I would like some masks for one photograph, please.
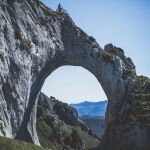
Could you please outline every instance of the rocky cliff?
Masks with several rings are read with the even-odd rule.
[[[109,100],[106,115],[106,131],[103,138],[101,146],[102,149],[113,150],[111,149],[120,150],[126,149],[131,150],[146,150],[150,148],[149,139],[149,127],[150,119],[149,115],[150,85],[150,80],[145,77],[138,77],[135,71],[135,67],[131,59],[126,57],[123,50],[114,46],[111,44],[106,45],[104,49],[102,49],[93,37],[89,36],[83,31],[77,27],[68,14],[61,12],[55,12],[48,8],[37,0],[1,0],[0,3],[0,105],[0,135],[12,138],[28,141],[39,145],[39,142],[36,130],[36,116],[37,100],[41,89],[46,77],[59,67],[65,65],[81,66],[90,71],[97,79],[101,84]]]
[[[53,97],[48,98],[47,96],[42,93],[41,93],[38,100],[37,113],[37,131],[40,143],[44,148],[56,150],[84,150],[89,150],[98,148],[100,142],[99,138],[97,138],[85,124],[84,122],[80,120],[76,111],[76,110],[67,104],[61,102]]]

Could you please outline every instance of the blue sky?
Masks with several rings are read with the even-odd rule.
[[[150,0],[81,0],[42,0],[46,5],[55,10],[59,2],[60,2],[70,15],[75,22],[77,26],[81,27],[84,31],[95,38],[102,48],[108,43],[112,43],[117,46],[123,48],[125,52],[125,55],[131,57],[136,66],[137,74],[140,75],[142,74],[150,77]],[[99,84],[93,76],[87,71],[78,67],[62,67],[53,72],[52,76],[49,76],[44,85],[43,90],[48,96],[53,95],[63,101],[70,102],[80,101],[84,100],[94,100],[105,99],[106,97],[101,88]],[[67,87],[71,92],[71,88],[73,89],[71,94],[67,93]],[[72,81],[67,81],[71,76]],[[64,85],[60,85],[60,79]],[[67,83],[73,86],[66,86]],[[79,84],[78,80],[82,81],[80,82],[82,86]],[[88,80],[86,85],[84,80]],[[80,76],[77,78],[78,73]],[[57,88],[53,87],[57,86]]]

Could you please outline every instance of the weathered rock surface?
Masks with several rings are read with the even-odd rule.
[[[102,149],[113,150],[111,149],[120,150],[126,149],[131,150],[145,150],[150,149],[149,138],[149,118],[150,82],[148,78],[136,76],[135,67],[131,59],[125,57],[123,50],[110,44],[103,49],[99,45],[94,38],[89,36],[76,26],[70,17],[66,14],[52,11],[37,0],[1,0],[0,3],[0,135],[12,138],[29,141],[38,145],[39,143],[36,131],[36,105],[39,93],[46,78],[49,75],[56,69],[61,66],[66,65],[81,66],[90,71],[98,80],[101,84],[106,94],[109,101],[106,116],[106,130],[101,147]],[[128,119],[134,120],[134,123],[129,122]]]
[[[150,85],[150,81],[147,77],[141,76],[134,76],[130,82],[129,81],[124,99],[120,102],[120,106],[121,106],[117,116],[116,120],[107,126],[105,134],[103,138],[103,141],[101,145],[103,150],[103,148],[108,149],[125,150],[129,149],[134,150],[146,150],[150,149],[149,139],[150,135]]]
[[[50,114],[49,118],[50,117],[54,118],[55,119],[56,117],[56,121],[58,117],[58,119],[63,121],[67,124],[74,126],[80,126],[84,131],[89,132],[89,129],[81,119],[79,119],[77,111],[72,107],[70,106],[66,103],[62,103],[62,102],[58,100],[53,97],[48,98],[45,94],[41,93],[40,94],[38,101],[38,106],[41,106],[48,109],[48,114]]]
[[[48,149],[58,150],[84,150],[84,149],[88,150],[95,149],[99,147],[100,141],[88,128],[78,117],[76,110],[67,104],[61,102],[53,97],[48,98],[47,96],[42,93],[41,93],[38,100],[37,119],[37,131],[39,139],[40,142],[42,146]]]

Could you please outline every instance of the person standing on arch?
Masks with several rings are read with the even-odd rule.
[[[63,11],[63,8],[61,4],[59,2],[58,7],[58,11],[61,12]]]
[[[63,13],[67,14],[68,15],[66,10],[64,9],[63,8],[61,4],[59,2],[58,6],[57,11]]]

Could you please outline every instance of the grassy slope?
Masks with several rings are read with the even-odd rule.
[[[2,137],[0,135],[0,150],[46,150],[44,149],[43,148],[29,143],[16,140],[13,140],[8,138]]]
[[[100,141],[92,136],[89,135],[85,132],[80,129],[80,127],[78,127],[67,125],[66,128],[66,130],[64,131],[59,135],[60,137],[64,142],[64,144],[69,145],[74,145],[76,143],[75,139],[72,139],[71,134],[73,129],[77,129],[79,134],[78,136],[79,136],[84,143],[85,147],[86,150],[94,150],[99,146],[100,142]],[[42,146],[48,149],[58,150],[63,149],[62,145],[59,143],[58,143],[56,138],[55,135],[57,135],[56,131],[47,125],[44,121],[39,121],[38,119],[37,124],[37,130],[40,142]]]
[[[105,122],[104,118],[100,117],[88,116],[82,116],[84,117],[80,117],[92,131],[92,132],[100,138],[102,138],[103,135],[105,130]]]

